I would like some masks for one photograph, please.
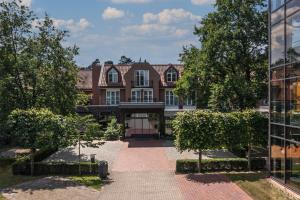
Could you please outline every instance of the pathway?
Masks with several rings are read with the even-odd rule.
[[[9,199],[22,200],[49,199],[53,200],[68,199],[76,200],[83,199],[118,200],[205,200],[250,200],[251,198],[235,184],[229,181],[226,176],[214,174],[207,174],[177,175],[174,172],[176,159],[181,158],[197,158],[197,155],[192,152],[186,152],[179,154],[170,142],[161,140],[129,140],[124,142],[107,142],[98,149],[82,149],[83,155],[83,159],[88,159],[90,154],[96,154],[97,160],[108,160],[111,173],[102,190],[98,191],[82,186],[70,183],[70,181],[61,179],[57,177],[50,177],[19,185],[4,192],[4,196]],[[47,161],[77,161],[77,147],[64,149],[51,156]],[[205,157],[232,157],[232,154],[222,151],[216,151],[212,152],[206,152]]]

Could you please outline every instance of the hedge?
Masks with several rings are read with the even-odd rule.
[[[0,157],[0,166],[4,166],[9,165],[15,162],[16,160],[16,158],[12,158]]]
[[[205,172],[227,171],[244,171],[248,170],[248,163],[247,159],[243,158],[234,158],[228,159],[223,158],[225,159],[207,159],[202,161],[202,171]],[[196,159],[183,159],[181,160],[177,160],[176,163],[176,172],[181,173],[193,173],[198,172],[198,160]],[[255,158],[251,159],[252,169],[253,170],[261,170],[265,169],[266,164],[266,160],[263,158]]]
[[[34,175],[78,175],[79,173],[79,164],[77,163],[51,163],[38,162],[34,163]],[[12,171],[14,175],[31,175],[30,164],[31,163],[25,162],[15,162],[12,167]],[[96,163],[81,163],[81,174],[84,175],[94,175],[98,174],[98,164]]]

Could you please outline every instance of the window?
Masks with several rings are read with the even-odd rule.
[[[177,106],[178,104],[178,97],[174,94],[172,90],[167,90],[165,93],[165,104],[168,106]]]
[[[284,141],[280,139],[275,138],[271,138],[271,174],[275,177],[279,179],[283,179],[284,178],[285,162],[285,156]]]
[[[271,119],[272,122],[283,123],[284,123],[284,114],[285,110],[284,101],[284,81],[272,81],[271,84],[271,101],[270,103],[271,111],[270,115]]]
[[[184,105],[187,106],[194,106],[195,104],[194,103],[194,99],[191,97],[187,97],[185,100]]]
[[[153,90],[151,89],[133,89],[131,95],[132,102],[147,102],[145,103],[153,102]]]
[[[300,1],[298,0],[294,0],[290,1],[288,4],[287,2],[287,6],[286,15],[288,16],[294,13],[299,10],[300,10]]]
[[[108,75],[108,82],[111,83],[118,83],[118,73],[116,69],[113,68],[109,70]]]
[[[284,0],[271,0],[271,10],[274,11],[275,10],[284,4]]]
[[[300,144],[298,143],[288,142],[287,140],[286,145],[286,180],[287,184],[293,187],[295,187],[299,189],[300,177],[299,169],[300,163]]]
[[[177,81],[177,73],[176,69],[172,67],[173,68],[170,68],[167,72],[166,77],[167,75],[167,82],[173,82]]]
[[[284,54],[285,50],[284,28],[284,24],[283,22],[279,22],[281,23],[275,25],[272,27],[271,36],[271,67],[282,64],[284,63],[285,53]]]
[[[287,27],[286,25],[287,33],[287,45],[286,49],[287,53],[287,61],[289,62],[293,62],[300,61],[300,12],[299,12],[286,19],[288,20],[287,21]]]
[[[109,105],[118,105],[120,102],[120,91],[118,90],[107,90],[106,93],[106,104]]]
[[[287,110],[287,124],[293,125],[296,126],[300,126],[300,79],[298,78],[293,78],[295,79],[290,79],[286,80],[287,87],[286,90]]]
[[[144,86],[148,87],[149,85],[149,70],[136,70],[135,73],[135,86],[143,87]]]

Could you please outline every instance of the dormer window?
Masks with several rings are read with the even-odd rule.
[[[119,82],[118,79],[118,73],[116,69],[113,68],[109,70],[108,75],[108,82],[111,83],[118,83]]]
[[[175,68],[171,67],[172,68],[169,68],[166,74],[167,83],[168,82],[173,82],[177,81],[178,77],[177,70]]]

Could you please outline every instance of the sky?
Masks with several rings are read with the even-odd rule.
[[[194,26],[199,24],[202,18],[214,9],[213,4],[215,0],[23,0],[23,3],[31,7],[38,16],[43,17],[46,12],[54,21],[55,26],[70,31],[70,36],[64,44],[71,46],[75,44],[80,48],[80,53],[76,58],[76,64],[82,67],[87,67],[98,57],[102,64],[104,61],[111,60],[117,63],[120,57],[124,55],[138,61],[140,58],[154,64],[159,64],[178,63],[179,55],[182,51],[183,46],[192,44],[199,45],[198,38],[193,34]]]

